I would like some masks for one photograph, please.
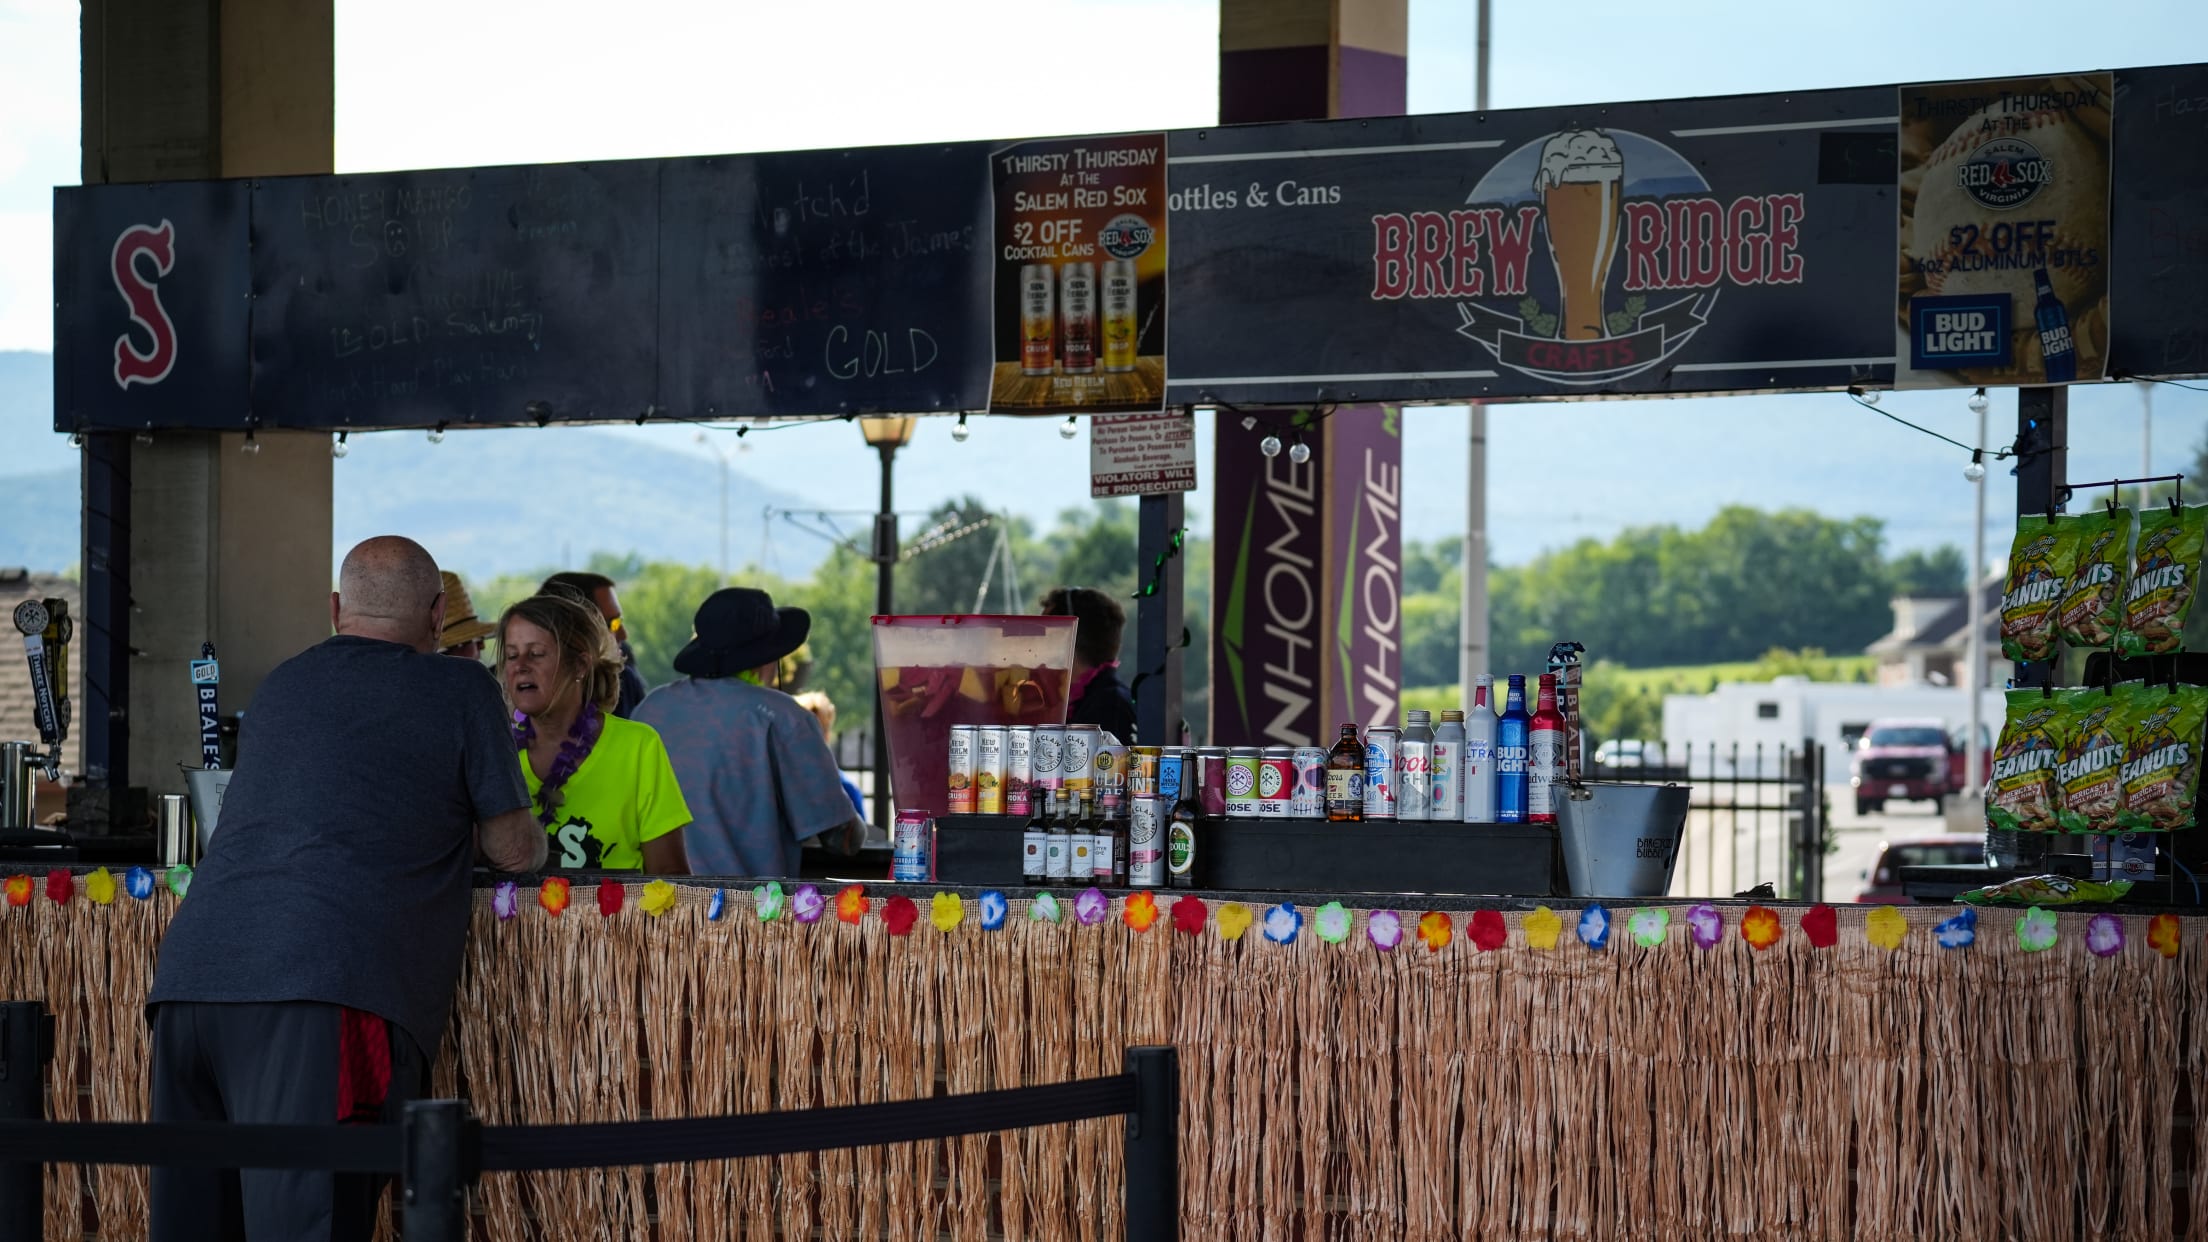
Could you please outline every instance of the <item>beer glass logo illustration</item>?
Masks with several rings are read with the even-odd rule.
[[[1487,361],[1559,386],[1588,387],[1612,384],[1657,367],[1693,340],[1718,303],[1721,285],[1800,284],[1806,267],[1800,248],[1806,201],[1800,192],[1753,193],[1720,200],[1698,167],[1667,145],[1643,134],[1618,129],[1568,128],[1523,143],[1489,166],[1461,205],[1374,214],[1374,301],[1451,298],[1459,312],[1455,332],[1478,346]]]

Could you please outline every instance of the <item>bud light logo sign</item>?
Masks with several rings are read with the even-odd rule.
[[[2011,298],[2007,293],[1960,296],[1919,296],[1910,301],[1912,370],[1952,369],[1967,366],[2009,366],[2011,359]]]
[[[1457,300],[1458,332],[1495,364],[1562,386],[1611,385],[1656,367],[1685,347],[1712,315],[1723,287],[1802,283],[1806,270],[1799,242],[1807,208],[1801,192],[1719,198],[1696,165],[1656,139],[1618,128],[1557,131],[1508,152],[1479,179],[1460,208],[1374,214],[1374,300],[1445,298]]]

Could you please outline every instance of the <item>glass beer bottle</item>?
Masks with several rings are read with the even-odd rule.
[[[1203,837],[1200,822],[1202,815],[1200,801],[1190,782],[1183,781],[1167,827],[1167,885],[1174,888],[1195,888],[1201,886],[1205,860],[1202,854]],[[1194,752],[1184,752],[1181,758],[1184,771],[1193,771],[1195,764]]]
[[[1366,752],[1353,722],[1341,725],[1340,737],[1329,753],[1326,766],[1326,815],[1330,822],[1362,822]]]

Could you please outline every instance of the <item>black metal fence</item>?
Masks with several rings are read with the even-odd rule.
[[[38,1002],[0,1002],[0,1239],[37,1238],[43,1223],[43,1164],[57,1163],[340,1171],[397,1176],[403,1236],[410,1242],[459,1242],[468,1236],[469,1190],[483,1171],[531,1171],[713,1161],[938,1139],[1125,1115],[1125,1237],[1170,1242],[1178,1238],[1177,1055],[1172,1047],[1128,1048],[1122,1074],[1032,1087],[875,1104],[742,1115],[589,1124],[482,1126],[461,1100],[430,1100],[407,1103],[402,1122],[379,1125],[264,1125],[213,1123],[59,1123],[43,1120],[43,1069],[52,1052],[52,1023]]]
[[[1665,751],[1654,765],[1598,770],[1599,776],[1644,781],[1677,781],[1693,785],[1685,837],[1674,873],[1673,892],[1683,895],[1728,897],[1768,883],[1776,896],[1799,901],[1823,901],[1823,870],[1830,833],[1824,745],[1808,738],[1799,746],[1758,743],[1691,743]]]

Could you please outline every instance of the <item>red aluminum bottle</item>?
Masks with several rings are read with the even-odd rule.
[[[1565,723],[1558,706],[1557,677],[1553,674],[1544,674],[1539,677],[1537,706],[1529,721],[1527,762],[1528,822],[1553,824],[1557,822],[1557,804],[1565,795],[1563,764]]]

